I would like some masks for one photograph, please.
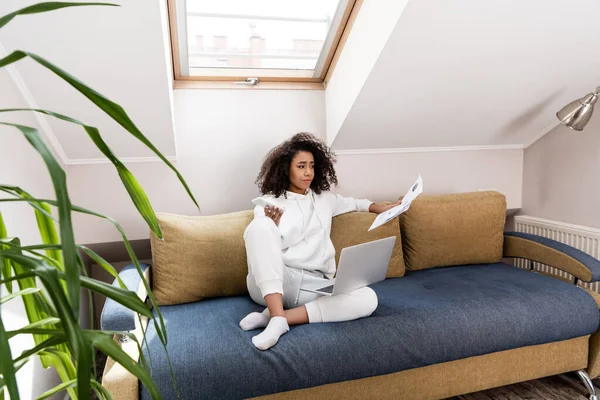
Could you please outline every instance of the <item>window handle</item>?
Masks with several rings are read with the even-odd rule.
[[[259,78],[253,77],[249,77],[251,78],[247,78],[246,81],[239,81],[233,82],[237,85],[256,86],[259,82]]]

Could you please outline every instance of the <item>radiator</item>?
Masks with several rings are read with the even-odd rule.
[[[600,229],[598,229],[528,216],[523,215],[515,217],[515,231],[534,234],[556,240],[581,250],[595,258],[600,259]],[[542,264],[536,262],[532,265],[536,271],[556,276],[562,279],[573,281],[574,277],[567,273],[558,269]],[[527,260],[519,259],[515,259],[515,266],[527,269],[531,269],[531,263]],[[599,282],[588,284],[590,283],[580,282],[580,286],[589,288],[600,293]]]

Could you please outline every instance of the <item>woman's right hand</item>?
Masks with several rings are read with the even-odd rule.
[[[272,219],[276,225],[277,227],[279,224],[280,220],[283,213],[283,210],[277,207],[267,205],[267,206],[264,207],[264,212],[267,217]]]

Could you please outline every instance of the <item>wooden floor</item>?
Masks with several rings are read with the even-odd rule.
[[[516,384],[510,385],[470,394],[453,397],[447,400],[536,400],[540,399],[547,400],[588,400],[588,394],[582,382],[575,373],[569,373]],[[600,396],[600,378],[593,381],[596,390],[596,394]]]

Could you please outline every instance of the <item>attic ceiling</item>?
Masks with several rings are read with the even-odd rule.
[[[7,53],[19,49],[36,53],[73,75],[124,108],[136,125],[166,156],[175,156],[175,146],[168,69],[165,44],[163,38],[161,10],[159,1],[128,0],[119,7],[78,7],[34,15],[19,16],[0,30],[0,41]],[[34,102],[33,106],[65,114],[98,128],[116,154],[121,157],[143,157],[154,155],[114,121],[64,81],[30,59],[24,59],[13,65]],[[47,118],[51,131],[64,151],[68,162],[94,159],[102,156],[81,128],[70,124]],[[0,16],[39,1],[3,0],[0,4]]]
[[[587,93],[600,84],[600,30],[594,28],[600,16],[600,2],[596,0],[487,0],[411,0],[405,8],[335,137],[332,147],[336,150],[463,146],[529,145],[557,123],[554,113],[563,105]],[[165,36],[164,4],[160,1],[129,0],[118,7],[82,7],[17,18],[0,30],[0,43],[6,50],[23,49],[41,55],[124,107],[138,127],[167,156],[175,156],[170,64]],[[153,155],[123,129],[67,84],[30,59],[16,63],[16,69],[37,107],[63,113],[97,127],[119,157],[143,157]],[[102,156],[80,128],[48,118],[51,134],[55,136],[69,162],[85,162]],[[37,1],[5,0],[0,3],[2,15]],[[370,3],[370,7],[384,7],[386,2]]]
[[[452,0],[412,0],[406,7],[344,121],[332,145],[334,149],[370,149],[466,146],[529,145],[557,124],[555,114],[563,105],[592,91],[600,82],[600,30],[595,28],[600,15],[600,2],[593,0]]]

